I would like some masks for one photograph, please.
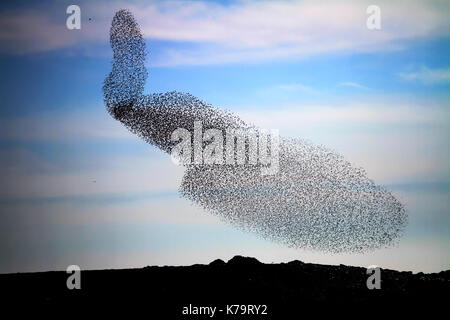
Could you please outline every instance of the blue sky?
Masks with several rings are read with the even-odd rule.
[[[322,2],[187,1],[149,2],[81,2],[82,30],[67,30],[65,9],[73,2],[49,1],[34,3],[10,1],[0,8],[0,102],[0,155],[2,180],[0,186],[1,272],[64,269],[72,263],[84,268],[137,267],[147,265],[206,263],[216,258],[228,259],[235,254],[250,255],[267,262],[298,259],[308,262],[379,266],[414,271],[439,271],[450,267],[450,234],[449,108],[450,68],[449,5],[443,1],[378,1],[381,11],[381,30],[368,30],[366,8],[371,3],[362,1]],[[108,115],[102,103],[102,81],[110,70],[112,56],[108,41],[109,26],[115,10],[126,7],[133,11],[143,30],[149,51],[147,93],[176,90],[190,93],[214,105],[229,109],[248,121],[265,128],[278,128],[282,135],[300,137],[336,150],[356,165],[364,167],[376,182],[387,186],[407,207],[410,222],[398,247],[357,255],[334,255],[286,248],[233,228],[178,196],[177,190],[184,170],[173,165],[167,155],[139,140]]]

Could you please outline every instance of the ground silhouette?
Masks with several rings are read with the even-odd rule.
[[[9,274],[0,275],[0,282],[3,306],[10,307],[32,306],[52,310],[60,309],[71,310],[103,310],[111,312],[116,310],[145,311],[151,319],[206,319],[210,316],[186,316],[182,314],[183,308],[189,306],[216,306],[217,311],[213,319],[284,319],[288,316],[299,315],[306,309],[330,312],[360,310],[372,313],[393,308],[402,313],[418,310],[436,310],[445,308],[450,287],[450,270],[429,274],[405,272],[381,269],[381,290],[369,290],[366,285],[367,276],[366,268],[341,265],[337,266],[305,263],[296,260],[288,263],[270,264],[261,263],[255,258],[236,256],[226,262],[218,259],[208,265],[174,266],[152,266],[136,269],[81,271],[81,290],[68,290],[66,286],[67,273],[63,271]],[[226,305],[267,305],[267,315],[226,315]]]

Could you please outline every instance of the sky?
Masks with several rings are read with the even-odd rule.
[[[450,148],[450,3],[443,1],[162,1],[45,1],[3,1],[0,8],[0,181],[0,273],[63,270],[74,263],[84,269],[140,267],[148,265],[185,265],[210,262],[218,257],[226,261],[236,254],[252,256],[266,263],[296,260],[314,263],[366,266],[375,265],[391,269],[436,272],[450,268]],[[245,120],[263,128],[278,128],[281,135],[301,138],[337,151],[356,166],[363,167],[375,182],[385,186],[405,205],[409,218],[405,233],[396,246],[361,254],[332,254],[286,247],[235,228],[181,197],[177,192],[184,170],[172,163],[168,155],[142,141],[109,116],[103,104],[102,85],[111,68],[112,53],[109,44],[109,29],[114,12],[127,7],[135,16],[142,29],[149,53],[146,93],[173,91],[187,92],[213,105],[230,110]],[[81,29],[68,30],[66,7],[75,3],[81,8]],[[380,7],[381,30],[369,30],[366,26],[368,5]]]

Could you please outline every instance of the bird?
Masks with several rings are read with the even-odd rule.
[[[146,66],[147,48],[138,24],[130,10],[122,9],[115,14],[112,20],[110,32],[110,42],[113,52],[112,69],[103,83],[104,102],[108,113],[140,138],[172,156],[176,150],[185,170],[179,190],[180,194],[205,210],[237,228],[255,233],[264,238],[290,247],[337,253],[346,252],[365,252],[393,245],[402,237],[407,221],[405,206],[387,190],[370,179],[363,168],[354,166],[341,155],[326,147],[313,144],[297,137],[280,137],[243,120],[236,114],[222,108],[215,107],[190,94],[173,91],[162,93],[144,94],[144,88],[148,75]],[[261,161],[268,154],[272,155],[271,161]],[[257,150],[257,159],[249,152]],[[276,169],[270,172],[270,165]]]

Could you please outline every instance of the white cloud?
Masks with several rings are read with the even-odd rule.
[[[403,79],[407,81],[418,81],[422,83],[427,85],[431,84],[450,83],[450,69],[430,69],[424,66],[419,70],[414,72],[406,73],[400,73],[399,76]]]
[[[390,50],[402,48],[397,40],[420,38],[444,32],[442,26],[448,26],[447,17],[442,12],[439,3],[421,2],[410,3],[400,2],[396,3],[383,1],[378,4],[382,9],[383,27],[378,31],[371,31],[366,28],[366,3],[353,1],[336,2],[328,1],[318,3],[313,1],[275,2],[240,2],[229,6],[201,3],[169,3],[162,9],[156,6],[139,10],[137,15],[143,26],[144,33],[151,38],[166,40],[195,42],[209,46],[168,52],[167,60],[153,62],[157,64],[210,64],[223,62],[252,61],[275,59],[296,58],[316,54],[344,51],[370,51]]]
[[[164,197],[156,198],[158,197],[148,198],[140,201],[119,203],[115,202],[111,203],[101,203],[101,205],[87,205],[80,202],[75,204],[70,202],[62,203],[53,203],[44,201],[40,203],[29,203],[25,202],[12,204],[1,204],[0,208],[6,212],[17,221],[30,222],[34,227],[38,224],[51,224],[75,226],[98,225],[109,223],[163,223],[186,224],[191,223],[206,224],[217,223],[221,220],[217,217],[206,212],[199,207],[191,205],[190,201],[179,196],[170,197],[170,201]],[[38,215],[39,219],[32,219]]]
[[[426,103],[392,102],[384,101],[384,99],[373,100],[375,101],[347,102],[342,102],[338,104],[309,104],[278,106],[277,108],[264,108],[264,113],[259,109],[250,107],[241,109],[238,113],[244,120],[262,127],[269,128],[269,127],[287,130],[331,124],[342,126],[346,124],[375,125],[381,126],[389,124],[392,125],[448,125],[449,111],[440,105],[432,103]]]
[[[447,146],[450,113],[446,107],[446,101],[437,106],[432,102],[412,103],[405,101],[379,99],[375,101],[341,103],[342,104],[289,105],[263,109],[251,108],[244,110],[240,109],[239,115],[244,120],[266,129],[279,129],[281,136],[299,137],[307,140],[316,145],[320,144],[337,151],[343,155],[355,165],[364,167],[370,176],[378,183],[394,183],[413,179],[422,180],[441,181],[450,178],[448,163],[450,156]]]
[[[355,82],[342,82],[338,84],[340,85],[338,86],[353,87],[351,88],[364,89],[368,89],[367,87]]]
[[[380,1],[376,4],[381,7],[382,21],[382,30],[372,31],[366,28],[366,9],[369,4],[360,1],[320,2],[307,0],[290,2],[250,1],[239,1],[225,5],[216,3],[193,1],[176,1],[129,4],[121,2],[88,2],[80,4],[84,19],[81,31],[68,31],[60,17],[61,13],[54,10],[29,11],[2,15],[0,21],[1,31],[0,42],[4,51],[19,53],[42,51],[68,47],[79,47],[91,43],[107,43],[110,22],[115,10],[125,7],[130,9],[136,16],[147,38],[168,41],[195,43],[194,48],[168,49],[159,60],[150,62],[154,65],[191,65],[274,59],[297,58],[307,55],[343,51],[356,52],[401,49],[399,41],[443,34],[447,35],[450,29],[447,15],[449,3],[436,1],[404,2]],[[87,22],[87,17],[92,17],[92,22]],[[92,54],[92,48],[85,49]]]
[[[129,132],[121,123],[115,120],[105,111],[104,107],[95,110],[33,114],[28,116],[7,118],[0,119],[0,139],[6,140],[25,141],[61,141],[65,142],[72,141],[92,139],[135,139],[134,135]]]
[[[2,167],[1,171],[2,177],[0,184],[0,198],[21,199],[57,198],[66,197],[115,195],[116,194],[126,197],[130,194],[144,192],[162,192],[178,190],[184,169],[173,164],[169,156],[163,156],[162,151],[155,155],[149,148],[149,152],[143,155],[130,154],[122,155],[100,155],[91,156],[82,154],[70,160],[70,165],[65,167],[60,164],[52,164],[30,152],[23,152],[18,155],[9,155],[13,158],[21,160],[14,164],[3,165],[4,160],[1,161]],[[82,162],[87,156],[92,163],[89,167],[84,167]],[[8,150],[10,154],[18,150]]]
[[[302,91],[308,93],[316,93],[318,92],[311,87],[298,83],[293,83],[291,84],[280,85],[279,88],[283,90],[292,91]]]
[[[316,144],[322,144],[338,151],[356,164],[365,167],[372,177],[379,181],[396,182],[413,177],[419,180],[425,178],[440,180],[449,178],[448,163],[450,156],[447,146],[447,136],[450,116],[446,101],[418,101],[414,103],[403,98],[385,98],[370,100],[323,104],[305,104],[267,107],[263,108],[240,108],[234,112],[244,120],[263,128],[279,128],[281,136],[291,136],[307,139]],[[138,151],[117,149],[117,153],[74,154],[67,165],[61,164],[61,160],[49,161],[28,149],[4,150],[0,155],[0,163],[2,178],[0,185],[0,195],[4,198],[32,198],[86,196],[154,191],[177,190],[183,174],[183,169],[172,164],[170,157],[143,143]],[[98,139],[98,143],[104,143],[104,139],[118,140],[125,139],[131,143],[138,142],[138,138],[130,133],[118,122],[109,117],[108,113],[84,112],[21,118],[14,121],[4,121],[1,125],[16,129],[1,138],[16,140],[38,142],[56,141],[70,144],[76,140],[80,142]]]

